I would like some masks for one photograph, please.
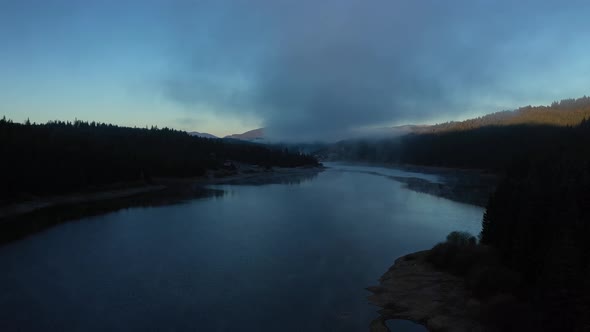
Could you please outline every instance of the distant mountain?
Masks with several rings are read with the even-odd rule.
[[[192,132],[188,132],[188,134],[192,136],[196,136],[206,138],[219,138],[216,136],[208,133]]]
[[[248,131],[241,134],[234,134],[226,136],[224,137],[226,138],[253,141],[265,140],[264,133],[264,128],[260,128],[252,130]]]

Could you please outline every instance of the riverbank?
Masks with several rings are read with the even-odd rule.
[[[115,188],[84,193],[75,193],[64,195],[40,197],[6,205],[0,207],[0,244],[8,242],[42,230],[57,224],[89,216],[94,216],[127,208],[136,207],[158,206],[181,203],[191,199],[224,195],[222,190],[208,188],[209,185],[233,184],[256,185],[271,183],[277,183],[298,182],[316,175],[325,168],[322,167],[276,168],[270,169],[248,165],[241,165],[233,170],[223,170],[207,172],[206,176],[189,178],[155,178],[149,183],[132,183],[127,187],[120,185]]]
[[[429,251],[422,251],[397,258],[395,263],[379,280],[379,285],[366,288],[373,294],[368,297],[370,303],[382,308],[379,312],[380,316],[371,323],[370,330],[374,332],[382,332],[389,331],[385,324],[386,319],[401,319],[410,320],[422,324],[430,331],[467,331],[484,331],[484,326],[479,322],[471,318],[479,305],[478,301],[470,298],[463,279],[446,272],[438,270],[425,260]]]
[[[470,168],[458,168],[438,166],[433,166],[414,164],[385,163],[383,162],[375,163],[371,162],[353,161],[346,161],[344,160],[340,161],[334,160],[333,163],[344,163],[348,165],[365,166],[379,167],[403,170],[407,172],[412,172],[434,174],[458,174],[456,173],[465,174],[487,174],[497,176],[500,174],[488,169]]]
[[[364,166],[379,167],[387,169],[400,170],[407,172],[433,175],[437,177],[439,181],[432,181],[419,177],[406,177],[375,173],[371,174],[379,175],[392,180],[403,183],[404,187],[410,190],[435,196],[463,203],[484,207],[487,205],[489,197],[495,190],[501,176],[486,170],[474,169],[464,169],[411,165],[386,164],[384,163],[374,164],[355,162],[353,163],[344,163],[344,165]]]
[[[442,175],[443,180],[441,183],[433,182],[421,178],[411,177],[392,177],[393,179],[402,183],[408,189],[418,192],[436,196],[463,203],[484,207],[487,205],[490,195],[494,192],[499,180],[496,176],[490,175],[485,175],[479,176],[476,174],[470,174],[454,173],[451,175]]]

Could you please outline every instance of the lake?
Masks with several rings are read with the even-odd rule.
[[[329,164],[330,168],[320,173],[275,184],[255,185],[216,185],[225,194],[167,206],[129,209],[67,223],[0,247],[0,331],[320,331],[366,331],[378,308],[368,304],[366,286],[377,285],[377,280],[399,256],[431,247],[452,231],[459,230],[477,234],[481,229],[482,208],[412,191],[390,177],[419,177],[433,182],[444,181],[439,176],[378,167]],[[390,323],[398,331],[424,331],[420,326],[401,321]]]

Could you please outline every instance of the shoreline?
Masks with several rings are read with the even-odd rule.
[[[0,224],[3,218],[12,217],[29,213],[42,209],[65,205],[69,205],[121,198],[125,198],[137,195],[150,193],[187,186],[200,186],[230,184],[240,184],[261,183],[266,179],[270,181],[281,177],[285,177],[298,174],[312,170],[324,170],[320,167],[312,167],[300,168],[296,167],[294,168],[280,168],[269,170],[260,171],[240,172],[223,176],[216,177],[213,173],[200,177],[178,178],[167,177],[165,178],[156,178],[150,183],[142,183],[144,184],[133,183],[122,189],[108,189],[89,192],[78,192],[69,194],[55,195],[51,195],[35,199],[8,204],[0,207]]]
[[[446,175],[451,174],[478,174],[496,176],[500,176],[501,174],[489,169],[467,168],[422,165],[416,164],[404,164],[380,162],[373,163],[373,162],[354,161],[338,160],[333,160],[329,161],[320,161],[322,162],[343,163],[349,165],[368,166],[398,169],[409,172]]]
[[[500,180],[500,176],[483,170],[443,168],[441,167],[400,165],[392,164],[374,164],[358,162],[349,163],[347,162],[333,162],[337,164],[341,163],[344,165],[378,167],[399,170],[406,172],[434,175],[438,177],[441,181],[432,181],[417,177],[409,177],[381,174],[378,175],[402,183],[405,188],[413,191],[451,200],[457,202],[483,207],[487,205],[490,195],[494,192],[496,187]]]
[[[382,308],[377,312],[381,315],[370,323],[370,332],[385,332],[390,331],[384,322],[391,319],[400,319],[409,320],[425,326],[428,330],[433,332],[442,331],[484,331],[486,327],[472,317],[472,313],[478,310],[479,302],[471,297],[469,292],[465,287],[464,280],[447,272],[438,270],[424,260],[430,250],[426,250],[409,254],[396,259],[394,264],[379,280],[379,285],[366,288],[373,294],[367,297],[370,303]]]
[[[89,193],[77,193],[45,197],[37,199],[15,203],[0,207],[0,221],[4,218],[13,217],[30,213],[45,208],[50,208],[61,205],[70,205],[82,203],[87,203],[96,201],[123,198],[152,192],[162,190],[168,188],[164,185],[154,185],[146,184],[124,189],[102,190]]]
[[[272,183],[290,182],[292,178],[303,177],[311,173],[318,173],[329,167],[321,166],[310,166],[287,168],[275,168],[268,170],[250,165],[240,165],[237,171],[210,171],[204,176],[199,177],[179,178],[168,177],[156,178],[152,181],[142,183],[136,182],[124,184],[117,184],[117,187],[107,186],[103,190],[56,195],[43,196],[35,199],[0,205],[0,226],[6,219],[26,215],[44,209],[113,200],[168,191],[166,195],[172,192],[186,192],[197,187],[201,189],[209,185],[258,185]],[[409,165],[385,164],[375,164],[356,162],[345,162],[346,164],[355,165],[383,167],[430,174],[440,175],[444,180],[444,184],[431,182],[423,179],[391,176],[393,180],[403,183],[405,187],[411,190],[454,200],[482,206],[488,200],[482,201],[474,200],[473,195],[463,198],[459,198],[458,192],[463,192],[466,186],[472,193],[474,188],[480,191],[482,187],[488,187],[484,191],[486,195],[490,193],[497,179],[496,175],[487,173],[483,170],[462,169]],[[485,180],[472,182],[474,176],[485,177]]]
[[[481,178],[476,177],[446,176],[443,175],[443,183],[432,182],[424,179],[413,177],[391,177],[395,180],[402,183],[405,188],[416,192],[423,193],[451,200],[457,202],[473,205],[485,208],[488,202],[490,195],[494,192],[498,182],[498,178],[492,177]]]
[[[312,177],[323,171],[325,167],[274,168],[270,170],[249,166],[242,165],[243,169],[232,171],[225,170],[210,172],[205,176],[201,177],[181,178],[155,178],[149,183],[142,184],[134,183],[131,187],[42,197],[37,199],[0,206],[0,245],[13,241],[44,230],[58,224],[92,216],[96,216],[128,208],[139,207],[151,207],[183,203],[188,200],[225,195],[223,190],[207,188],[211,185],[257,185],[269,183],[280,183],[295,182],[299,179]]]

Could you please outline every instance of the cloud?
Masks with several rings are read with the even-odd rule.
[[[176,47],[170,57],[175,64],[162,82],[164,95],[184,105],[204,105],[228,116],[256,115],[264,119],[269,134],[275,138],[301,140],[342,138],[360,127],[405,121],[422,121],[476,110],[495,111],[498,104],[517,107],[520,103],[545,102],[562,97],[577,96],[590,81],[590,67],[583,57],[590,50],[582,37],[590,32],[584,16],[590,5],[583,2],[531,1],[441,1],[341,0],[313,1],[240,0],[232,1],[185,3],[180,7],[168,8]]]

